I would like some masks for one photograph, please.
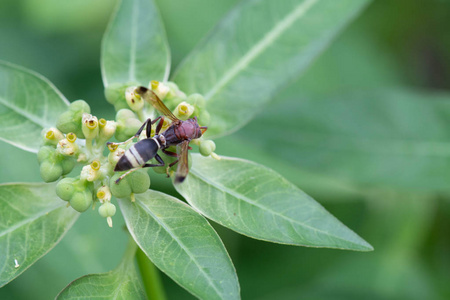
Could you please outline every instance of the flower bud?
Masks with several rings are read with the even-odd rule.
[[[169,92],[170,91],[169,87],[165,84],[164,83],[153,80],[150,83],[150,87],[152,91],[154,91],[161,100],[163,100]]]
[[[144,101],[140,95],[134,92],[137,87],[135,86],[130,86],[132,87],[128,87],[125,92],[125,96],[127,103],[131,110],[136,111],[138,111],[142,109],[144,105]]]
[[[73,196],[75,191],[76,191],[76,188],[74,184],[77,180],[76,178],[72,178],[68,177],[60,180],[56,186],[56,193],[61,199],[65,201],[69,201],[72,197]]]
[[[100,201],[102,203],[109,202],[111,199],[111,195],[110,188],[107,186],[101,186],[97,191],[97,197]]]
[[[72,142],[70,142],[67,138],[59,141],[57,147],[57,152],[65,156],[74,156],[78,153],[79,149],[79,147],[76,143]],[[69,138],[73,137],[72,136],[68,134]]]
[[[96,160],[89,165],[87,165],[83,167],[80,175],[80,179],[83,180],[88,180],[86,181],[92,182],[99,179],[101,174],[103,174],[99,171],[100,169],[100,162]]]
[[[59,141],[60,140],[64,138],[64,135],[58,129],[54,128],[51,128],[47,130],[44,135],[44,144],[47,145],[52,145],[56,146]]]
[[[166,96],[165,99],[170,100],[174,98],[186,99],[186,94],[179,90],[179,87],[173,82],[172,82],[169,81],[164,84],[169,88],[169,91]]]
[[[108,102],[113,105],[114,105],[116,111],[118,111],[122,109],[128,108],[128,105],[125,96],[125,90],[130,86],[134,86],[139,85],[139,84],[135,82],[130,82],[132,83],[121,84],[123,83],[116,83],[108,85],[105,89],[105,97]]]
[[[88,189],[84,189],[84,190],[75,192],[72,197],[69,201],[72,208],[79,212],[83,212],[85,211],[92,205],[93,201],[92,192]]]
[[[150,185],[150,178],[148,174],[145,170],[141,169],[141,170],[134,171],[134,172],[128,175],[128,181],[133,193],[137,193],[137,194],[146,192],[149,189]]]
[[[178,118],[182,120],[186,120],[193,114],[195,109],[194,106],[191,105],[186,102],[181,102],[176,108],[174,111],[174,115]]]
[[[148,190],[150,186],[150,178],[148,174],[145,170],[141,169],[133,172],[128,175],[121,180],[118,184],[114,182],[122,175],[117,173],[111,178],[110,183],[111,194],[118,198],[125,198],[130,197],[132,193],[142,193]]]
[[[53,156],[53,154],[55,151],[55,149],[53,147],[49,146],[42,146],[39,150],[37,156],[39,164],[46,160],[51,156]]]
[[[199,147],[199,151],[202,156],[210,156],[211,154],[211,153],[215,151],[216,147],[215,143],[211,140],[201,140],[200,143]]]
[[[110,182],[110,190],[112,194],[113,195],[118,198],[126,198],[131,196],[132,190],[128,182],[127,177],[123,178],[119,183],[115,183],[115,182],[121,175],[120,173],[116,173],[111,177]]]
[[[98,125],[98,121],[97,117],[93,116],[90,114],[84,113],[82,117],[82,130],[84,135],[86,139],[91,139],[95,138],[98,134],[99,129]]]
[[[103,148],[103,146],[114,134],[116,130],[117,125],[115,121],[107,121],[104,119],[100,119],[99,122],[99,133],[96,142],[97,145],[102,145]]]
[[[109,202],[106,202],[100,206],[98,211],[100,215],[101,216],[105,218],[114,216],[116,212],[116,208],[115,205]]]
[[[51,159],[44,160],[40,165],[40,172],[42,179],[46,182],[53,182],[59,179],[63,173],[63,169],[60,163],[60,162],[53,158],[49,158]]]
[[[90,113],[90,107],[85,101],[81,100],[77,100],[70,105],[68,111],[67,111],[60,115],[56,123],[56,126],[61,132],[66,133],[72,132],[76,134],[79,138],[85,138],[81,128],[82,126],[81,122],[83,113]]]
[[[63,171],[62,175],[65,175],[71,172],[75,166],[76,165],[76,161],[75,158],[71,157],[64,157],[61,162],[61,165],[63,169]]]
[[[142,125],[142,122],[137,119],[135,114],[130,110],[124,109],[119,111],[116,115],[117,124],[116,128],[115,137],[117,140],[121,142],[126,140],[135,134],[139,129]]]

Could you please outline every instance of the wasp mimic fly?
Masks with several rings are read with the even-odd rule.
[[[162,115],[154,120],[147,119],[135,135],[128,140],[122,143],[107,143],[117,145],[126,143],[140,136],[141,132],[146,128],[146,138],[139,141],[130,147],[119,160],[116,165],[114,171],[127,171],[116,180],[116,184],[127,175],[136,170],[148,167],[161,167],[166,165],[157,152],[160,150],[167,155],[178,158],[174,162],[170,163],[167,168],[167,174],[169,168],[178,163],[175,179],[175,183],[182,183],[188,174],[188,156],[189,144],[192,139],[200,138],[207,129],[207,126],[199,126],[198,122],[196,117],[183,121],[179,119],[170,111],[153,91],[142,86],[135,89],[135,93],[139,95],[153,106]],[[173,122],[164,132],[160,133],[166,116]],[[151,138],[151,126],[159,121],[155,131],[155,135]],[[171,146],[176,146],[177,152],[172,152],[165,149]],[[153,158],[160,164],[149,164],[146,162]]]

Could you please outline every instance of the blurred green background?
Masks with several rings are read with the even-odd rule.
[[[310,194],[340,220],[374,246],[375,252],[362,253],[278,245],[249,239],[216,225],[238,272],[243,299],[450,299],[450,202],[447,193],[419,192],[386,184],[359,184],[312,167],[304,168],[276,151],[265,151],[251,136],[256,120],[235,134],[218,140],[217,154],[242,157],[270,166]],[[367,91],[397,87],[444,91],[450,89],[450,0],[403,0],[389,1],[375,0],[334,42],[312,65],[306,73],[277,95],[272,105],[286,108],[301,95],[335,98],[353,91]],[[114,117],[113,108],[104,100],[100,69],[100,42],[115,1],[101,0],[62,1],[58,0],[1,0],[0,5],[0,58],[31,69],[47,77],[70,101],[84,99],[90,103],[94,114],[108,118]],[[114,218],[115,226],[111,231],[94,210],[83,215],[59,245],[16,280],[0,290],[0,299],[51,299],[71,281],[85,274],[109,271],[117,265],[125,248],[127,237],[123,228],[124,222],[119,214]],[[172,53],[173,69],[196,44],[238,0],[231,0],[195,0],[157,0],[165,24]],[[38,165],[34,155],[0,142],[0,182],[40,181]],[[162,274],[169,299],[193,299],[190,295]],[[166,182],[161,184],[165,192],[175,193]],[[300,150],[291,147],[292,154]]]

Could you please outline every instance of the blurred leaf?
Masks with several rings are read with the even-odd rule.
[[[15,65],[5,62],[0,62],[0,139],[26,151],[37,152],[42,142],[41,131],[45,128],[54,127],[56,120],[60,114],[66,110],[69,103],[65,98],[47,79],[36,73]]]
[[[136,195],[136,202],[132,203],[129,199],[120,199],[119,203],[129,230],[139,246],[155,265],[188,291],[201,299],[239,299],[239,284],[233,265],[219,237],[206,220],[191,208],[177,199],[159,192],[150,190],[145,193]]]
[[[156,80],[163,81],[167,80],[170,70],[170,53],[163,25],[158,12],[157,8],[152,0],[122,0],[119,5],[114,16],[112,18],[104,37],[102,45],[101,63],[103,82],[105,87],[114,83],[120,83],[137,82],[142,85],[147,86],[151,80]]]
[[[374,250],[370,245],[341,223],[310,197],[274,171],[263,166],[246,160],[223,157],[218,161],[211,158],[205,158],[197,154],[192,156],[193,160],[191,172],[183,184],[176,185],[177,190],[182,194],[191,205],[207,217],[224,226],[251,237],[273,242],[296,245],[367,251]]]
[[[275,153],[295,165],[311,171],[364,185],[374,185],[426,191],[450,191],[449,179],[450,157],[450,133],[448,123],[450,116],[450,95],[442,93],[422,92],[404,89],[358,92],[331,98],[292,97],[290,101],[283,104],[269,107],[265,113],[245,128],[243,137],[269,153]]]
[[[19,275],[54,247],[71,227],[80,214],[72,209],[66,207],[66,203],[55,195],[55,184],[4,184],[0,186],[0,287],[12,280]],[[15,266],[15,260],[17,260],[19,267]]]
[[[134,261],[137,245],[132,241],[128,247],[120,265],[115,269],[107,273],[86,275],[70,283],[56,298],[59,299],[147,299],[142,285],[137,273],[136,267]]]
[[[290,81],[299,75],[330,42],[333,37],[371,1],[367,0],[313,0],[276,2],[269,0],[243,1],[223,19],[208,38],[197,47],[178,69],[173,80],[187,93],[201,93],[206,97],[208,110],[213,116],[211,125],[207,133],[214,136],[221,135],[237,130],[250,120],[271,97]]]

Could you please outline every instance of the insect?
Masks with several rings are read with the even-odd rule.
[[[178,165],[175,177],[175,183],[182,183],[188,174],[188,157],[189,143],[192,139],[196,139],[201,137],[208,127],[199,125],[196,117],[183,121],[174,116],[172,112],[168,109],[155,93],[151,90],[141,86],[136,88],[135,92],[142,97],[163,115],[153,120],[147,119],[134,136],[122,143],[107,143],[117,145],[126,143],[140,136],[141,132],[146,128],[146,137],[130,147],[119,160],[116,165],[114,171],[128,171],[119,177],[116,181],[117,184],[127,175],[140,168],[165,166],[165,163],[157,153],[159,149],[168,156],[176,157],[178,159],[168,165],[166,172],[168,175],[168,169],[177,163]],[[164,132],[160,133],[164,120],[164,116],[168,118],[173,122]],[[159,121],[155,131],[155,135],[151,138],[151,126]],[[166,150],[170,146],[177,146],[177,153]],[[151,164],[145,163],[154,157],[159,164]]]

